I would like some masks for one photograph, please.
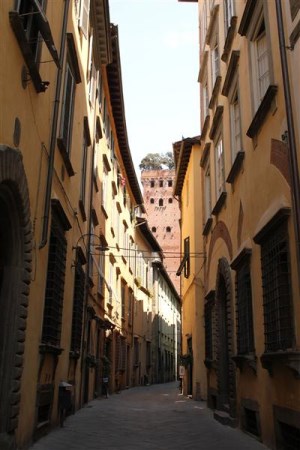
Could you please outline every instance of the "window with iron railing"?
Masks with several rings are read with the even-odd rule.
[[[236,287],[237,309],[237,348],[238,354],[243,355],[248,354],[254,351],[253,317],[252,306],[252,301],[251,278],[250,272],[249,259],[243,263],[244,264],[236,269]]]
[[[265,338],[265,348],[266,352],[272,352],[280,350],[285,350],[293,347],[293,340],[294,336],[293,331],[292,308],[291,277],[289,245],[287,220],[265,235],[261,243],[261,259],[262,273],[263,295],[264,318]]]
[[[45,302],[42,335],[42,343],[48,345],[59,347],[61,334],[62,312],[64,292],[65,273],[66,263],[67,241],[65,237],[65,231],[58,217],[54,214],[53,214],[51,226],[48,261],[46,288]]]
[[[79,259],[78,259],[75,269],[74,289],[73,302],[72,326],[71,345],[71,351],[79,355],[81,348],[82,325],[83,315],[84,293],[85,278],[85,274]]]
[[[137,366],[139,365],[139,342],[137,337],[135,337],[134,340],[134,365]]]

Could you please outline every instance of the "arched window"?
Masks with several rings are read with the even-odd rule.
[[[150,182],[150,186],[152,189],[155,185],[155,184],[154,180],[151,180]]]
[[[159,206],[163,206],[163,199],[159,199]]]
[[[150,198],[150,203],[153,204],[154,204],[154,198]]]
[[[169,204],[173,203],[173,199],[171,198],[169,198],[168,201],[168,203],[171,203]]]
[[[171,227],[169,226],[166,227],[166,232],[169,232],[167,233],[171,232]]]
[[[154,233],[157,231],[156,227],[153,226],[151,230],[152,230],[153,234]]]
[[[172,187],[172,180],[168,180],[168,187]]]

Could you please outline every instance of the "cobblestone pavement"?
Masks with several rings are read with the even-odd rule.
[[[177,383],[164,384],[133,388],[111,396],[107,399],[103,398],[92,401],[73,415],[67,418],[63,428],[56,429],[33,445],[30,449],[35,450],[138,450],[150,449],[157,450],[262,450],[267,448],[238,429],[233,429],[223,425],[213,419],[211,410],[207,409],[204,402],[197,402],[179,394]]]

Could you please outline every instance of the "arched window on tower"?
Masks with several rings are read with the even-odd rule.
[[[163,199],[159,199],[159,206],[163,206]]]
[[[170,233],[171,231],[171,227],[169,226],[166,227],[166,232]]]
[[[150,198],[150,203],[153,204],[154,204],[154,198]]]
[[[151,230],[152,230],[153,233],[156,233],[157,229],[154,225]]]

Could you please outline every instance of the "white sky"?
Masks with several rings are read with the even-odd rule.
[[[129,144],[136,170],[138,179],[140,178],[138,165],[147,153],[164,153],[172,150],[172,143],[187,137],[200,135],[199,103],[199,83],[197,82],[199,66],[198,37],[198,3],[180,3],[176,0],[109,0],[110,6],[110,21],[118,26],[120,47],[125,113]]]

